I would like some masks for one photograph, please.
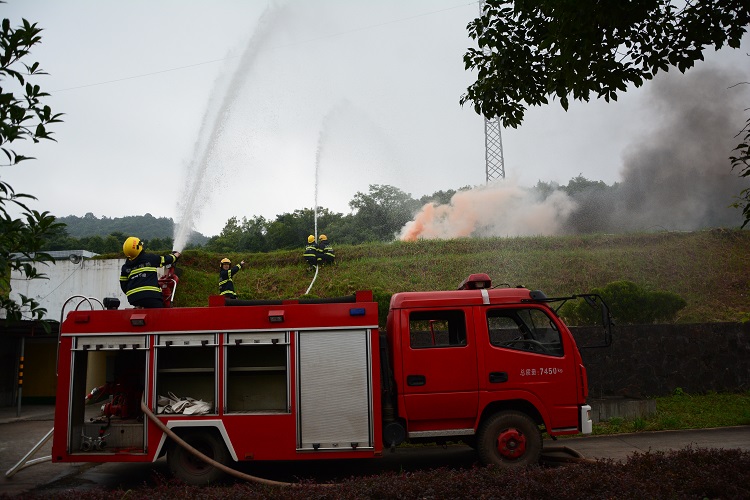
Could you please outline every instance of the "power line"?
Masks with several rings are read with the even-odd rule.
[[[473,4],[477,4],[478,0],[442,9],[393,20],[340,32],[303,40],[288,44],[269,48],[274,50],[286,48],[350,34],[363,31],[379,28],[385,26],[441,13],[465,7]],[[166,73],[178,71],[228,60],[240,56],[229,56],[224,58],[214,59],[192,64],[146,73],[121,78],[55,90],[50,92],[62,92],[79,89],[115,83],[130,80],[143,78]]]

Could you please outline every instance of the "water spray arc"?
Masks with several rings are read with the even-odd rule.
[[[327,133],[333,118],[340,108],[348,103],[345,102],[328,112],[323,120],[317,143],[315,160],[314,181],[314,232],[315,242],[318,238],[318,210],[319,204],[318,200],[319,186],[319,175],[323,150],[327,137]],[[306,296],[310,291],[317,278],[320,266],[316,264],[315,269],[315,273],[312,280],[305,293]]]
[[[324,124],[319,134],[316,153],[314,179],[314,233],[315,241],[317,241],[318,235],[317,219],[318,209],[318,196],[319,174],[321,155],[324,138],[325,124],[326,120],[324,118]],[[316,264],[315,269],[315,273],[312,280],[305,293],[306,296],[310,291],[317,278],[320,266]]]
[[[182,203],[178,210],[182,217],[175,226],[173,248],[182,251],[209,198],[207,188],[210,185],[207,174],[215,162],[223,130],[231,114],[233,104],[241,97],[240,93],[259,54],[281,16],[278,8],[270,7],[260,17],[256,29],[246,45],[237,65],[229,78],[222,78],[217,81],[202,121],[198,137],[190,161],[181,196]]]

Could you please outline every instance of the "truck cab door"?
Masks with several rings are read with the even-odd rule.
[[[480,388],[488,394],[491,400],[500,400],[520,397],[541,402],[548,417],[551,431],[569,431],[578,427],[578,385],[574,351],[575,347],[570,337],[561,331],[560,325],[548,311],[541,307],[515,307],[510,308],[486,308],[484,319],[477,317],[477,322],[484,321],[488,331],[477,334],[480,347]],[[499,392],[505,392],[514,396],[506,396]]]
[[[402,311],[402,329],[401,340],[402,364],[400,384],[403,396],[403,415],[407,420],[409,433],[453,429],[473,429],[477,415],[478,399],[477,361],[471,309],[439,309],[435,310]]]

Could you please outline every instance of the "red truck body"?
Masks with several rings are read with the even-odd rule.
[[[201,483],[215,479],[218,470],[189,458],[183,448],[134,403],[142,401],[170,431],[218,462],[246,461],[372,458],[404,441],[464,441],[475,447],[484,462],[505,465],[526,465],[539,459],[542,429],[552,436],[590,431],[586,372],[573,336],[539,293],[522,288],[490,288],[485,274],[453,291],[398,293],[392,296],[385,332],[378,332],[378,305],[367,290],[345,298],[277,301],[240,301],[211,296],[208,307],[69,311],[61,327],[58,362],[58,382],[52,460],[60,462],[151,462],[166,454],[171,470],[186,482]]]

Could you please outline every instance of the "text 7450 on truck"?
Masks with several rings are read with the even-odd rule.
[[[404,442],[462,441],[475,448],[483,463],[515,467],[539,462],[543,432],[550,436],[592,432],[586,372],[575,338],[551,306],[578,297],[601,309],[606,343],[610,337],[609,313],[599,296],[586,295],[552,298],[525,288],[493,288],[487,274],[472,274],[456,290],[395,293],[391,298],[384,331],[378,327],[378,306],[369,290],[340,298],[251,301],[209,297],[209,307],[150,309],[80,308],[88,299],[66,315],[60,327],[57,396],[52,453],[55,462],[152,462],[165,455],[172,474],[188,483],[203,484],[217,480],[224,473],[220,468],[195,458],[184,446],[185,442],[219,465],[240,461],[307,460],[374,458]]]

